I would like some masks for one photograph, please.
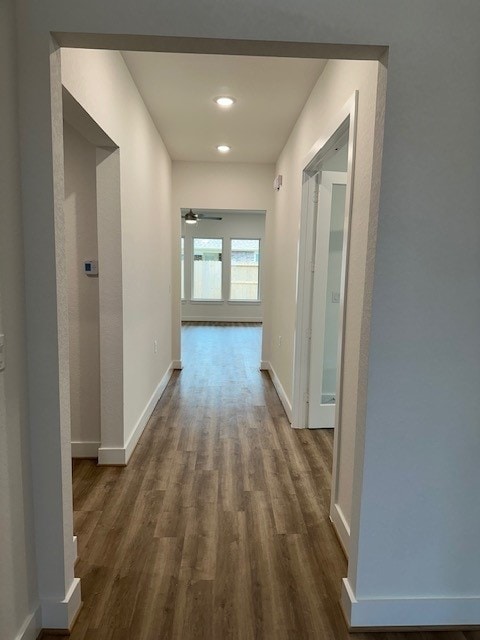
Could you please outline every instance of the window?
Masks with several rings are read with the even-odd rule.
[[[231,239],[231,273],[230,296],[230,300],[257,301],[259,298],[259,265],[260,243],[260,239]]]
[[[184,300],[185,296],[184,274],[185,271],[184,266],[185,263],[184,258],[184,252],[185,238],[181,236],[181,299]]]
[[[202,300],[222,300],[222,249],[223,243],[222,239],[214,239],[194,238],[193,243],[193,299]]]

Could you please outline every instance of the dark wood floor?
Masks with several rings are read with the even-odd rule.
[[[292,431],[268,376],[259,371],[261,328],[253,326],[197,326],[189,324],[183,328],[184,371],[175,373],[137,447],[127,468],[98,468],[93,461],[76,461],[73,468],[75,532],[78,536],[80,557],[76,574],[81,577],[84,606],[71,636],[72,640],[266,639],[325,640],[350,638],[388,640],[479,639],[480,635],[472,632],[348,634],[338,604],[341,578],[346,575],[346,562],[328,519],[333,435],[328,431]]]

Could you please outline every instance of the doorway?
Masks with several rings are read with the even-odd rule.
[[[264,258],[266,210],[206,209],[182,207],[181,212],[180,268],[181,316],[182,322],[226,322],[261,323],[263,318]],[[193,223],[185,218],[191,210],[198,219]],[[183,198],[183,194],[179,188],[178,199]]]
[[[240,384],[247,387],[252,394],[258,385],[258,371],[261,354],[264,282],[263,254],[265,243],[265,210],[209,209],[182,207],[180,271],[181,287],[181,341],[182,367],[196,371],[195,379],[208,385],[213,381],[205,378],[207,370],[205,363],[211,361],[216,363],[214,379],[224,395],[224,388]],[[180,191],[178,198],[184,197]],[[250,386],[245,384],[248,379]]]
[[[123,326],[120,320],[123,311],[120,196],[120,169],[119,148],[64,86],[62,95],[64,131],[65,233],[65,253],[67,268],[66,286],[68,303],[69,364],[71,431],[71,458],[95,458],[102,464],[124,464],[117,452],[123,430],[123,379],[117,374],[123,368]]]
[[[294,420],[297,427],[334,429],[334,449],[330,516],[347,556],[350,529],[336,498],[341,445],[342,385],[342,369],[344,353],[344,335],[350,222],[353,197],[353,182],[355,147],[357,91],[325,129],[325,135],[313,148],[304,164],[297,295],[297,328],[295,348],[294,391]]]
[[[287,334],[282,331],[283,339],[283,343],[280,335],[278,341],[272,346],[279,350],[283,348],[287,347],[290,348],[290,342],[287,336]],[[138,376],[138,370],[133,367],[128,368],[128,370],[132,375]],[[154,339],[153,344],[153,351],[156,355],[156,344]],[[126,275],[131,276],[135,275],[132,270]],[[292,253],[287,251],[285,253],[285,257],[289,257],[287,256]],[[141,317],[149,318],[148,313]],[[291,368],[286,365],[284,368],[287,369],[287,366],[291,371]],[[280,371],[280,373],[283,377],[283,371]],[[282,262],[285,260],[282,256]],[[60,280],[62,275],[60,271]],[[131,290],[133,287],[132,282],[131,285]],[[277,317],[280,317],[280,314],[277,314]],[[141,207],[137,208],[141,211]],[[288,393],[291,389],[287,389]],[[133,283],[133,276],[132,278],[131,278]],[[152,235],[151,232],[150,230],[150,235]],[[281,263],[279,266],[281,267]]]

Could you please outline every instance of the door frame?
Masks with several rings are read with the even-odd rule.
[[[123,450],[124,408],[123,361],[123,322],[112,322],[112,317],[123,318],[121,212],[120,192],[121,188],[120,147],[101,127],[62,84],[62,118],[96,149],[96,180],[95,185],[98,252],[98,260],[100,265],[99,286],[99,332],[100,420],[99,441],[83,443],[71,442],[72,457],[87,457],[98,458],[98,465],[123,465],[127,463],[126,454]],[[61,169],[64,181],[65,167],[63,162]]]
[[[311,178],[317,173],[320,163],[324,160],[348,129],[348,153],[344,232],[342,258],[339,318],[340,320],[338,342],[339,355],[337,371],[334,438],[330,516],[344,549],[347,554],[350,532],[349,527],[337,503],[338,471],[338,462],[341,445],[343,366],[345,355],[344,341],[345,325],[346,297],[348,290],[348,271],[350,236],[350,224],[353,201],[353,189],[358,103],[358,91],[355,91],[331,121],[326,124],[321,135],[317,140],[305,158],[303,164],[302,181],[303,185],[297,265],[296,320],[294,342],[294,360],[292,426],[296,428],[307,428],[308,412],[308,392],[310,356],[311,313],[314,255],[314,242],[316,227],[316,212],[311,204],[313,198]]]

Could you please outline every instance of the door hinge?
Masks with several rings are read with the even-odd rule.
[[[305,395],[305,401],[308,405],[310,397],[309,395],[309,392],[306,392]]]
[[[316,189],[313,194],[313,202],[314,204],[318,204],[318,200],[319,196],[318,189]]]
[[[315,262],[312,261],[311,264],[311,273],[314,273],[315,271]]]

